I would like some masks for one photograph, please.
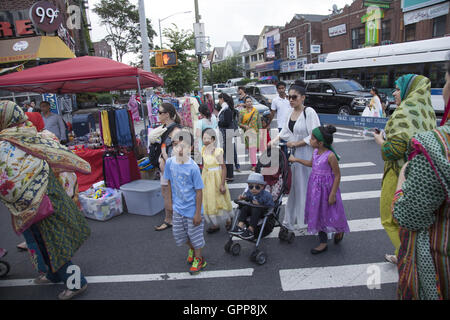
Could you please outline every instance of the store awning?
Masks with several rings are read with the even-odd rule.
[[[0,63],[9,63],[40,59],[62,59],[75,58],[75,55],[63,41],[57,36],[38,36],[36,37],[32,37],[15,39],[3,40],[0,41]]]
[[[280,68],[281,60],[273,60],[275,61],[271,61],[259,64],[255,66],[256,73],[257,72],[262,72],[275,71],[280,70]]]

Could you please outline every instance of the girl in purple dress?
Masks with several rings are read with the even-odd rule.
[[[301,163],[306,166],[312,167],[312,171],[308,181],[308,185],[305,212],[305,222],[308,226],[308,232],[311,234],[319,233],[320,245],[310,251],[313,255],[326,251],[328,247],[327,242],[327,233],[335,232],[334,243],[339,243],[343,238],[344,233],[349,231],[348,225],[339,188],[340,179],[341,175],[338,163],[339,157],[331,146],[333,141],[333,134],[337,129],[333,126],[330,125],[326,126],[321,126],[313,129],[311,137],[311,146],[315,149],[311,161],[296,158],[291,155],[288,161]]]

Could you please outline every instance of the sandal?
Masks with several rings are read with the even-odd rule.
[[[40,284],[38,285],[44,284],[48,284],[52,283],[52,281],[48,279],[45,275],[42,275],[40,276],[36,278],[35,278],[33,282],[36,284]]]
[[[337,244],[341,241],[343,240],[344,234],[345,233],[336,233],[334,236],[334,243]]]
[[[172,224],[171,224],[167,222],[163,222],[161,225],[156,227],[155,225],[155,231],[162,231],[172,227]]]
[[[83,287],[78,290],[71,290],[67,289],[62,292],[58,295],[58,298],[61,300],[69,300],[82,293],[87,289],[87,285],[86,283]]]
[[[226,230],[228,231],[230,230],[232,226],[232,222],[231,220],[227,220],[225,226]]]
[[[19,251],[27,251],[28,249],[26,242],[23,242],[21,243],[16,246]]]
[[[398,264],[398,260],[396,256],[395,255],[391,255],[385,254],[385,260],[390,263],[397,265]]]
[[[220,226],[216,226],[218,227],[211,227],[207,229],[207,233],[211,234],[219,231],[220,230]]]

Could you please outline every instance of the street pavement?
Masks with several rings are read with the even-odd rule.
[[[262,266],[249,260],[255,244],[237,239],[242,248],[239,256],[233,256],[223,250],[228,238],[224,225],[217,234],[205,234],[206,244],[203,253],[208,263],[206,268],[200,275],[192,276],[188,273],[189,267],[186,262],[187,248],[176,246],[170,229],[162,232],[154,232],[154,226],[159,225],[164,217],[162,212],[154,216],[144,216],[126,213],[105,222],[89,220],[92,235],[73,258],[73,263],[80,266],[89,283],[88,291],[76,299],[85,300],[106,299],[161,300],[298,300],[302,299],[387,300],[395,299],[397,275],[396,267],[384,262],[384,253],[393,254],[394,248],[381,225],[379,217],[379,202],[383,165],[379,149],[371,137],[360,137],[356,128],[338,127],[335,137],[335,149],[341,156],[340,162],[342,179],[340,188],[351,232],[337,246],[330,239],[328,252],[318,255],[312,255],[309,250],[318,244],[317,236],[307,235],[300,230],[292,244],[278,240],[277,230],[262,240],[261,248],[267,255],[267,262]],[[0,299],[56,299],[59,292],[63,290],[63,285],[34,285],[30,282],[36,275],[27,253],[18,252],[15,247],[23,238],[15,235],[11,227],[10,216],[0,203],[0,246],[10,251],[5,259],[11,264],[11,270],[7,278],[0,280]],[[250,168],[247,157],[240,156],[242,174],[236,174],[233,182],[229,184],[231,198],[235,199],[243,192]],[[282,205],[281,219],[285,213]],[[244,150],[241,144],[238,149]]]

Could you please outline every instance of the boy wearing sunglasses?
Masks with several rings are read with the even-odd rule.
[[[248,187],[244,193],[239,196],[239,200],[244,200],[253,204],[266,207],[273,207],[274,203],[272,195],[267,191],[264,188],[266,184],[262,175],[258,173],[251,173],[248,178]],[[243,239],[249,240],[254,238],[254,233],[259,220],[267,210],[267,208],[247,206],[243,206],[240,213],[238,225],[229,233],[231,234],[240,236]],[[245,228],[247,218],[250,217],[250,224],[248,228]]]

